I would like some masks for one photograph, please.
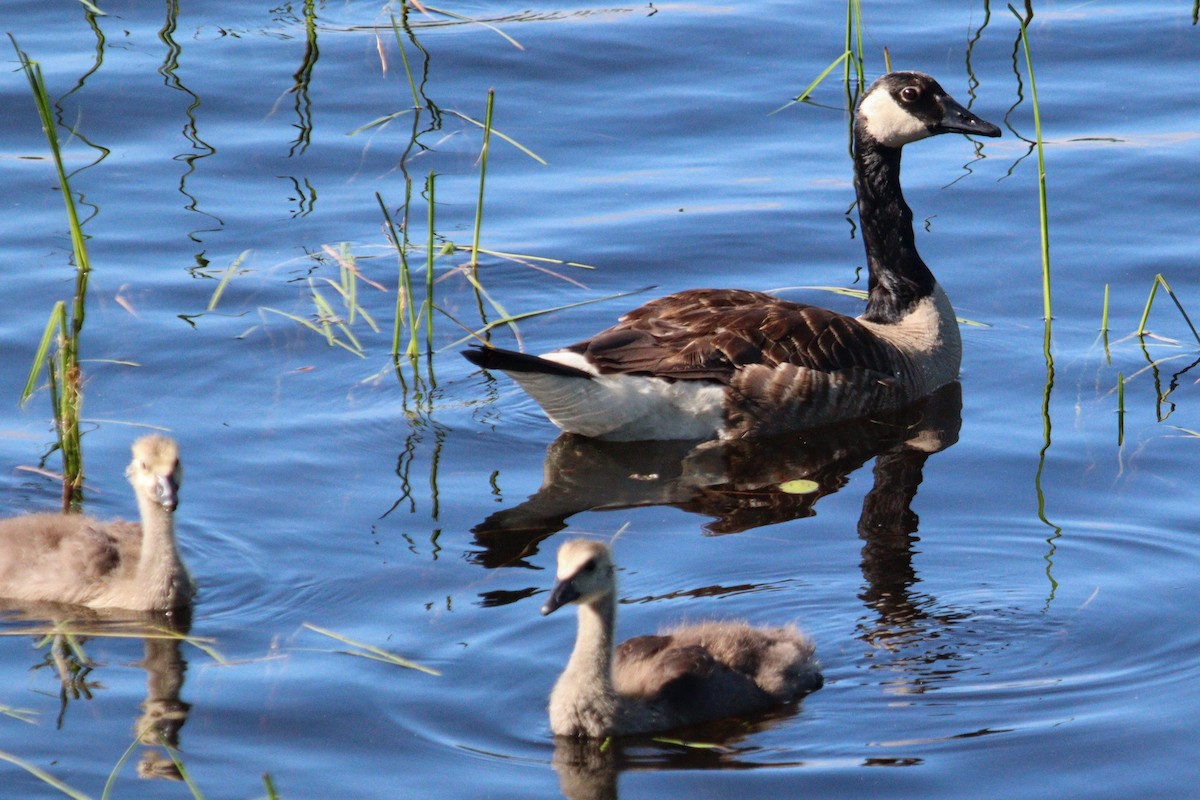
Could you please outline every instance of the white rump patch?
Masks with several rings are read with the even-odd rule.
[[[590,379],[524,372],[509,374],[542,408],[551,421],[563,430],[591,437],[622,441],[711,438],[724,428],[724,387],[705,381],[668,381],[655,377],[624,375],[599,375]],[[596,370],[579,354],[557,351],[541,357],[596,374]]]
[[[899,148],[906,144],[930,137],[931,133],[923,122],[900,106],[884,86],[871,93],[860,103],[858,113],[865,121],[865,130],[868,135],[888,147]]]
[[[584,371],[592,375],[599,375],[598,370],[583,355],[569,351],[561,350],[539,355],[540,358]]]

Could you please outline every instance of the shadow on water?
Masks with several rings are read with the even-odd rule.
[[[723,442],[604,442],[565,433],[549,446],[544,466],[544,485],[524,503],[494,513],[471,529],[478,549],[469,553],[470,560],[487,568],[531,566],[526,559],[537,553],[538,543],[566,527],[568,518],[581,512],[667,505],[713,518],[702,527],[708,535],[729,534],[814,515],[817,501],[845,487],[850,474],[875,457],[874,485],[865,499],[858,530],[868,542],[871,571],[895,572],[888,558],[916,527],[916,516],[908,509],[922,478],[922,467],[929,456],[956,443],[961,422],[961,387],[956,381],[917,404],[870,418],[772,438]],[[796,480],[810,481],[811,492],[795,493],[785,490]]]
[[[144,657],[138,664],[147,674],[147,687],[140,714],[134,721],[130,755],[137,744],[143,747],[137,769],[138,777],[183,780],[178,757],[180,734],[192,706],[180,698],[188,664],[181,651],[191,626],[192,609],[188,607],[169,613],[105,611],[52,604],[21,604],[0,600],[0,636],[33,636],[40,657],[29,669],[50,671],[58,685],[59,709],[55,727],[63,729],[71,704],[93,699],[95,691],[104,687],[95,674],[105,666],[91,659],[83,646],[91,640],[104,638],[143,639]],[[113,769],[119,771],[124,759]]]

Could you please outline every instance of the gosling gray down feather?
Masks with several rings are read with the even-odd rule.
[[[793,626],[756,627],[740,621],[710,622],[673,628],[656,635],[634,637],[613,649],[617,581],[609,547],[601,542],[570,539],[559,548],[557,582],[541,612],[546,615],[569,603],[578,605],[578,632],[574,650],[550,697],[549,712],[552,731],[559,736],[602,737],[662,731],[751,713],[798,700],[823,684],[812,641]]]
[[[0,520],[0,597],[21,601],[63,603],[98,608],[117,608],[142,611],[170,611],[186,605],[194,595],[194,584],[180,558],[175,541],[174,517],[181,477],[177,444],[165,436],[152,435],[139,438],[132,446],[133,459],[125,472],[134,490],[141,522],[114,521],[104,522],[78,514],[36,513]]]

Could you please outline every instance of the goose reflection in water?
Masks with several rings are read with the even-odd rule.
[[[0,601],[1,636],[32,635],[36,641],[49,643],[41,662],[33,665],[33,669],[50,668],[58,679],[60,704],[57,725],[63,727],[70,704],[84,698],[93,699],[92,691],[101,684],[90,680],[98,666],[87,657],[82,646],[90,640],[107,636],[144,639],[144,658],[139,664],[147,673],[147,688],[140,715],[134,722],[133,733],[137,741],[146,747],[137,766],[138,777],[183,780],[178,765],[165,748],[178,751],[181,732],[192,706],[180,698],[188,663],[180,650],[191,626],[191,605],[178,608],[171,613],[96,610],[56,604],[35,604]]]
[[[537,553],[538,543],[566,527],[569,516],[585,511],[668,505],[713,518],[702,527],[709,534],[728,534],[813,515],[815,503],[845,486],[850,474],[875,457],[874,485],[865,500],[859,529],[866,542],[863,568],[870,582],[879,581],[885,595],[894,584],[893,571],[912,580],[911,564],[892,563],[916,528],[916,517],[909,507],[922,479],[923,466],[928,457],[955,444],[961,424],[961,386],[955,381],[913,406],[863,419],[774,438],[717,442],[604,442],[565,433],[548,447],[542,487],[524,503],[494,513],[471,530],[480,549],[470,552],[472,561],[488,568],[530,566],[526,559]],[[780,486],[797,479],[811,480],[817,487],[808,493],[790,493]]]

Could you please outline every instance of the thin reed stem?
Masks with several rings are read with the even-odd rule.
[[[1125,382],[1123,377],[1123,373],[1118,372],[1117,382],[1118,446],[1123,446],[1124,430],[1125,404]]]
[[[1019,22],[1021,39],[1029,78],[1035,133],[1035,138],[1038,166],[1039,206],[1042,260],[1043,303],[1044,319],[1048,320],[1052,318],[1050,269],[1050,253],[1047,198],[1046,187],[1046,173],[1039,103],[1029,41],[1027,35],[1026,21],[1010,3],[1008,7]]]
[[[473,269],[478,268],[478,259],[483,211],[484,196],[492,125],[494,100],[494,89],[489,89],[488,94],[485,114],[483,138],[480,159],[480,178],[476,212],[473,231],[471,259],[468,265]]]
[[[63,160],[50,100],[39,64],[20,49],[15,37],[8,34],[30,86],[42,128],[50,148],[66,210],[76,273],[70,318],[64,321],[58,343],[58,389],[60,393],[54,405],[56,426],[63,465],[63,508],[67,510],[78,503],[83,481],[82,449],[79,423],[82,401],[82,379],[79,364],[79,343],[85,317],[88,282],[91,269],[86,242]]]
[[[433,351],[433,311],[434,289],[435,231],[435,193],[436,175],[431,170],[426,181],[426,192],[428,207],[427,254],[425,296],[424,304],[426,344],[426,352],[431,355]]]

